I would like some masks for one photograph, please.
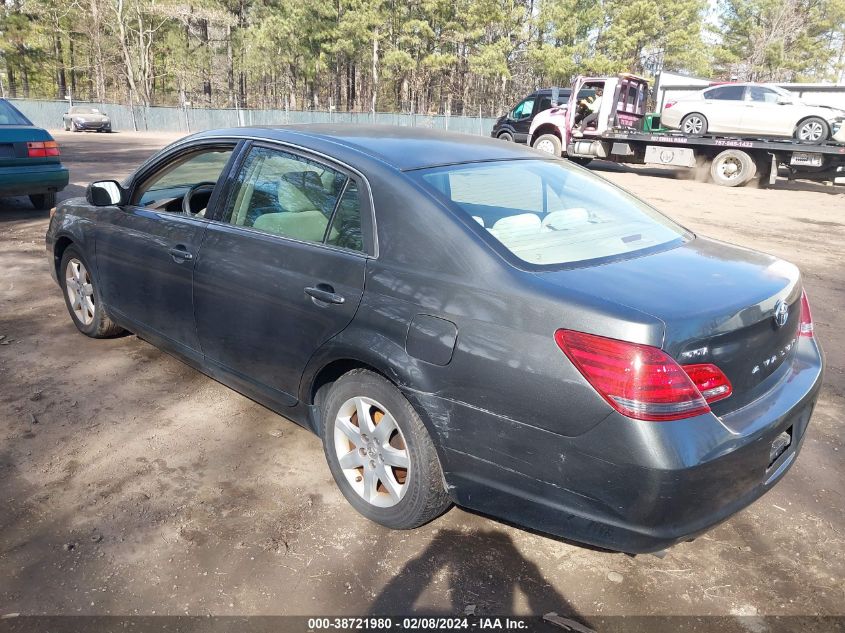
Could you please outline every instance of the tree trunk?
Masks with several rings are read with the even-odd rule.
[[[10,98],[17,98],[17,86],[15,72],[7,60],[7,66],[6,70],[7,74],[8,92]]]
[[[77,76],[73,32],[69,38],[69,50],[70,72],[70,83],[71,97],[75,97],[77,92]]]
[[[54,52],[56,64],[56,76],[57,98],[60,99],[64,99],[67,91],[66,76],[63,54],[61,37],[61,33],[57,31],[57,32],[54,36]]]
[[[231,107],[235,106],[235,93],[234,70],[234,60],[232,42],[232,30],[231,25],[227,25],[226,30],[226,69],[227,91],[227,106]]]
[[[101,16],[99,4],[99,0],[90,0],[92,44],[93,54],[93,72],[89,72],[89,82],[93,75],[96,98],[99,102],[105,101],[105,62],[103,52],[102,42],[103,22]]]
[[[119,41],[124,64],[126,77],[130,100],[132,100],[132,94],[137,95],[138,93],[135,76],[135,71],[130,50],[124,17],[124,0],[118,0],[114,9],[116,14],[119,37]],[[142,105],[149,105],[145,103]]]
[[[372,68],[372,84],[371,111],[374,115],[376,111],[378,89],[378,45],[379,29],[375,28],[373,36]]]

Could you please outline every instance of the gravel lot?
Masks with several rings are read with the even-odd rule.
[[[43,241],[48,214],[33,210],[25,199],[0,199],[0,370],[0,614],[347,614],[424,612],[460,615],[473,605],[477,614],[573,613],[583,619],[616,614],[735,615],[845,614],[845,427],[845,189],[809,183],[782,183],[773,189],[727,189],[686,180],[670,171],[597,165],[595,170],[638,194],[694,231],[778,255],[801,266],[828,365],[825,384],[803,451],[795,467],[771,493],[698,540],[673,547],[664,558],[607,553],[527,532],[457,509],[418,531],[392,532],[364,520],[351,509],[334,486],[317,438],[133,336],[95,342],[77,333],[47,270]],[[122,177],[172,137],[136,134],[86,135],[57,132],[72,183],[62,197],[82,195],[86,183],[97,177]]]

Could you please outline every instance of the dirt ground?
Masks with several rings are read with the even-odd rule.
[[[701,538],[672,548],[664,558],[605,553],[518,529],[457,509],[414,532],[391,532],[360,517],[346,503],[332,481],[318,438],[132,336],[96,341],[78,334],[48,273],[43,241],[48,213],[33,210],[25,199],[0,199],[0,415],[0,614],[298,614],[437,613],[518,614],[569,613],[585,619],[616,614],[733,615],[845,614],[845,282],[845,189],[809,183],[780,183],[775,189],[728,189],[684,179],[669,171],[596,165],[596,171],[635,192],[694,231],[778,255],[801,266],[828,366],[824,388],[798,463],[771,493]],[[124,177],[168,137],[136,134],[80,135],[57,132],[72,183],[61,197],[81,196],[85,184],[98,177]]]

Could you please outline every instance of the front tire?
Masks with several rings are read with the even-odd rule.
[[[497,138],[500,140],[508,142],[514,142],[514,138],[512,134],[509,132],[501,132],[503,133],[499,134]]]
[[[826,120],[819,117],[811,117],[800,122],[795,131],[794,136],[796,140],[807,142],[820,143],[826,141],[830,135],[830,127]]]
[[[81,251],[74,245],[66,247],[62,257],[58,275],[63,292],[67,309],[78,330],[87,336],[94,338],[109,338],[120,334],[125,330],[112,322],[105,312],[91,269]]]
[[[688,135],[699,136],[706,135],[708,130],[708,122],[705,116],[699,113],[690,113],[681,119],[680,127],[681,131]]]
[[[562,146],[560,138],[556,135],[551,133],[546,133],[536,138],[532,144],[533,148],[546,153],[559,157],[562,155]]]
[[[29,199],[34,207],[39,210],[47,210],[56,205],[56,192],[50,192],[42,194],[35,194],[29,195]]]
[[[361,514],[370,520],[392,529],[411,529],[424,525],[447,510],[451,503],[444,487],[442,471],[434,445],[421,419],[409,402],[389,381],[370,371],[359,369],[346,373],[333,384],[324,402],[322,435],[325,453],[330,470],[344,497]]]

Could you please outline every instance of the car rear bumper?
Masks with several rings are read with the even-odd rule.
[[[661,125],[665,127],[678,129],[680,125],[681,116],[679,111],[674,111],[670,108],[662,111],[660,118]]]
[[[447,419],[447,430],[438,433],[449,492],[457,504],[543,532],[613,550],[635,553],[655,551],[694,537],[741,510],[769,490],[795,462],[822,382],[823,362],[819,347],[813,339],[801,339],[792,363],[773,377],[773,384],[763,397],[722,418],[709,414],[685,420],[658,423],[634,421],[614,413],[593,429],[579,437],[567,437],[466,406],[445,402],[433,396],[415,393],[407,395],[437,429]],[[785,451],[771,463],[770,448],[777,437],[788,430],[792,440]]]
[[[4,167],[0,167],[0,196],[8,196],[27,195],[61,191],[66,187],[69,181],[69,174],[67,169],[59,163],[49,163],[51,164]]]

